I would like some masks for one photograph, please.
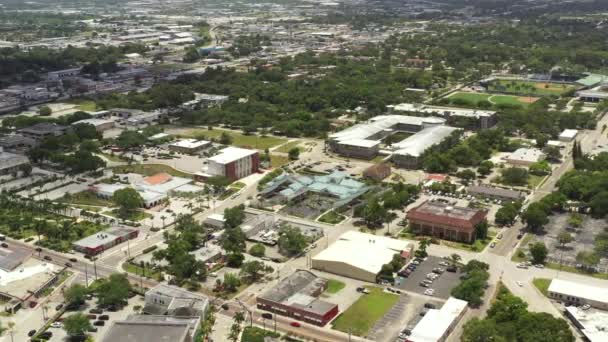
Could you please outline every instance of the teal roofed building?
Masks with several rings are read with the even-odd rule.
[[[606,82],[608,81],[608,76],[599,74],[594,74],[590,73],[585,75],[585,77],[580,79],[575,82],[587,88],[589,88],[594,87],[601,84],[601,83]]]

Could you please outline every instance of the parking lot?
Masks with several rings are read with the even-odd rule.
[[[401,277],[397,277],[395,281],[395,287],[406,291],[424,295],[424,293],[427,288],[435,290],[433,297],[444,299],[449,298],[451,289],[460,281],[460,272],[458,271],[454,273],[445,271],[428,287],[422,287],[419,283],[427,278],[427,274],[432,273],[433,268],[439,267],[445,270],[448,267],[439,264],[445,260],[437,257],[429,256],[427,259],[417,266],[415,270],[407,278]]]

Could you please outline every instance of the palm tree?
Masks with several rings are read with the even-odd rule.
[[[167,218],[167,217],[163,215],[159,218],[161,219],[163,223],[163,227],[161,228],[165,228],[165,222]]]
[[[243,311],[240,311],[236,312],[234,317],[233,318],[234,322],[240,325],[241,324],[245,321],[245,315]]]

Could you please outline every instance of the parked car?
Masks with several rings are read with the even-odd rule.
[[[43,258],[43,259],[48,261],[52,261],[52,260],[51,256],[47,255],[46,254]]]
[[[77,259],[75,258],[70,258],[69,261],[75,263],[77,262]]]
[[[418,284],[423,287],[428,287],[429,285],[423,281],[422,281]]]
[[[496,242],[492,242],[490,245],[490,248],[494,248],[496,246]]]
[[[262,313],[261,317],[262,316],[265,319],[273,319],[273,315],[270,313]]]
[[[221,305],[221,307],[223,310],[227,310],[229,309],[229,305],[225,303]]]
[[[586,304],[582,306],[581,309],[584,310],[588,310],[592,307],[591,306],[590,304]]]
[[[436,305],[432,303],[425,303],[424,306],[425,308],[432,309],[436,309]]]
[[[58,304],[55,308],[56,311],[58,311],[62,309],[64,305],[65,304]]]
[[[105,321],[101,320],[97,320],[99,321],[96,321],[92,324],[95,326],[105,326]]]
[[[91,326],[86,330],[89,332],[97,332],[98,330],[98,328],[93,326]]]
[[[298,322],[294,322],[296,321],[292,322],[289,324],[293,327],[299,327],[297,328],[301,327],[301,324]]]
[[[66,262],[65,265],[67,267],[72,267],[72,264],[70,262]]]
[[[42,333],[39,336],[39,338],[46,340],[50,339],[53,335],[54,334],[50,331],[46,331]]]
[[[101,315],[97,318],[100,320],[102,320],[106,321],[104,320],[109,320],[109,316],[104,314],[105,315]]]
[[[2,247],[7,248],[8,246],[8,244],[4,242],[1,244]]]
[[[59,322],[55,322],[51,323],[50,327],[53,328],[62,328],[63,326],[63,324]]]
[[[36,331],[34,328],[32,331],[31,329],[28,333],[28,337],[29,337],[33,336],[36,332]]]
[[[93,314],[87,314],[87,318],[91,320],[95,320],[97,319],[97,315]]]
[[[454,266],[449,266],[451,267],[447,267],[446,270],[447,271],[453,273],[457,272],[457,268]]]
[[[98,308],[94,308],[89,310],[89,312],[92,314],[102,314],[103,312],[103,310]]]

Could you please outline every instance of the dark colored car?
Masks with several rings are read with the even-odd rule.
[[[42,248],[38,247],[34,250],[37,252],[41,252],[42,250]]]
[[[50,331],[46,331],[42,333],[38,337],[46,340],[50,339],[53,335],[54,334]]]
[[[58,311],[62,309],[64,305],[62,304],[58,304],[55,308],[56,311]]]
[[[262,313],[261,317],[262,316],[265,319],[272,319],[273,317],[274,316],[270,313]]]
[[[87,318],[91,320],[95,320],[97,319],[97,315],[93,314],[89,314],[88,313]]]
[[[107,315],[101,315],[97,318],[100,320],[105,320],[103,321],[108,320],[109,320],[109,316]]]
[[[77,259],[75,258],[70,258],[69,261],[75,263],[77,262]]]
[[[451,267],[447,267],[446,270],[449,272],[455,273],[457,270],[457,268],[453,266],[449,266]]]
[[[8,246],[8,244],[4,242],[1,244],[2,247],[7,248]]]
[[[424,306],[425,308],[432,309],[436,309],[436,305],[432,303],[425,303]]]
[[[42,259],[49,261],[53,260],[52,259],[51,256],[47,255]]]
[[[28,333],[28,337],[29,337],[33,336],[36,332],[36,331],[34,328],[32,331],[31,329]]]
[[[227,310],[229,309],[229,305],[225,303],[221,305],[221,307],[223,310]]]
[[[96,321],[92,324],[95,326],[105,326],[105,321],[101,320],[97,320],[99,321]]]
[[[88,311],[92,314],[102,314],[103,312],[104,311],[98,308],[94,308]]]
[[[65,265],[67,267],[72,267],[72,264],[68,262],[66,262]]]

